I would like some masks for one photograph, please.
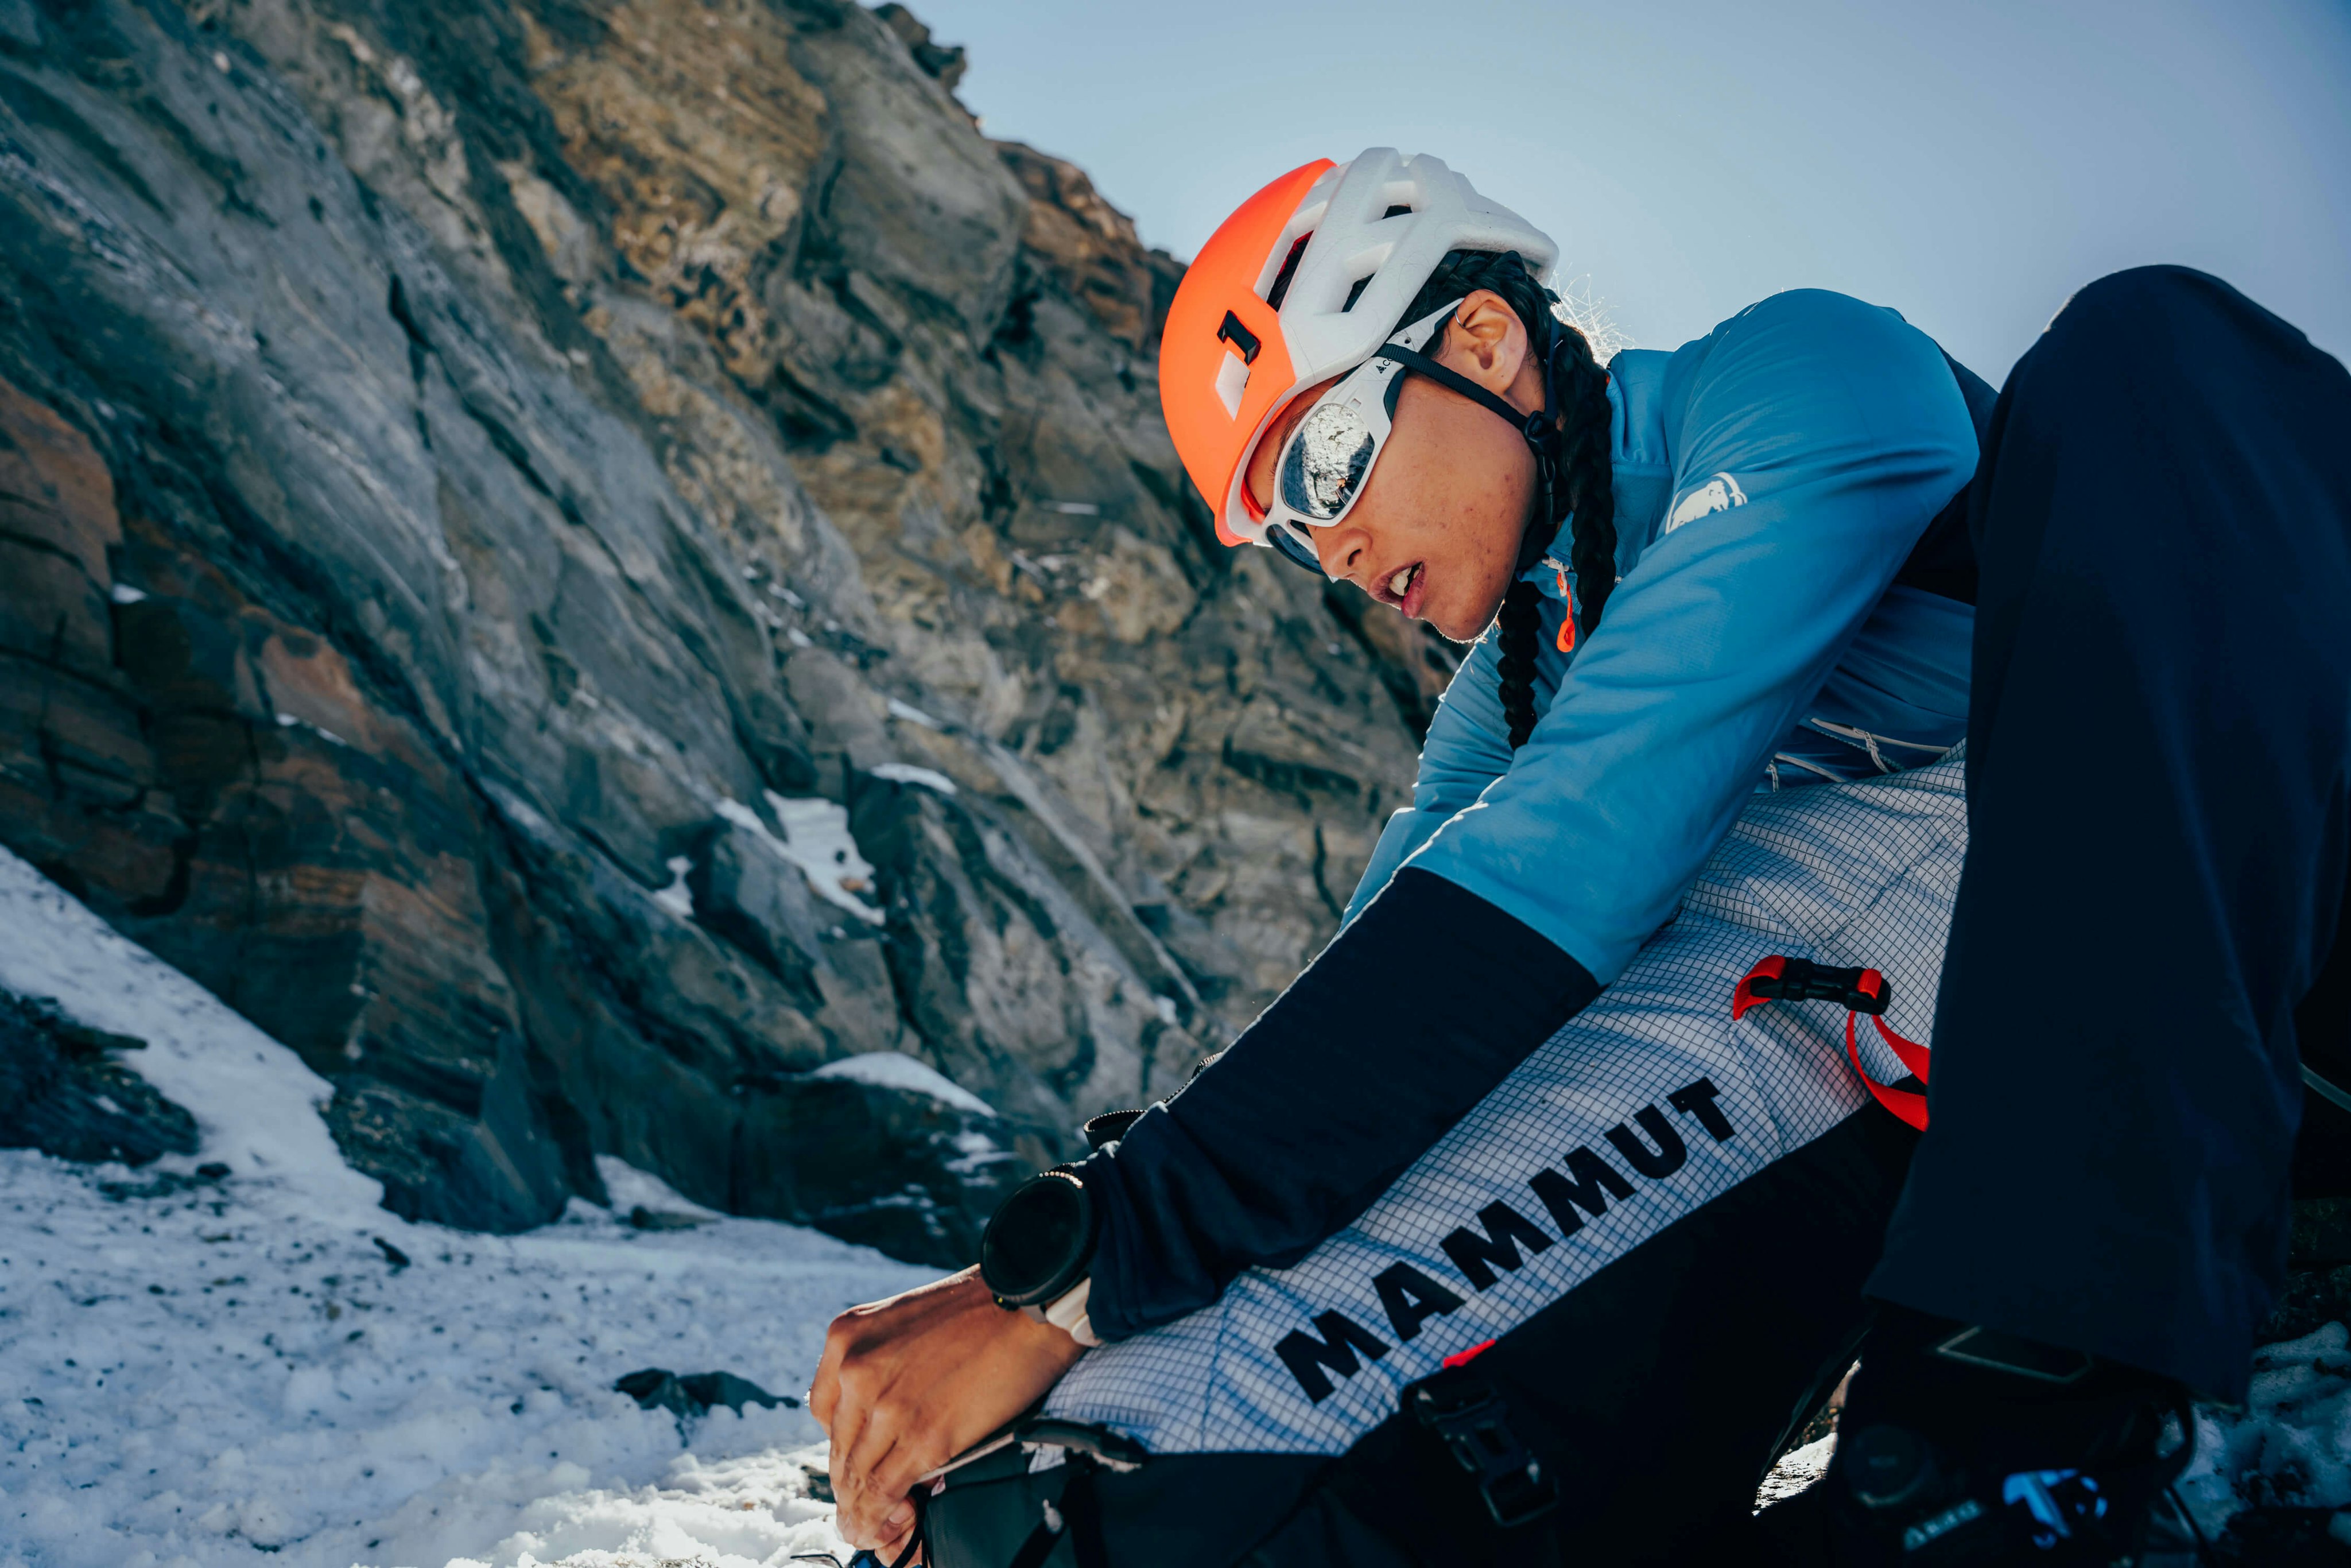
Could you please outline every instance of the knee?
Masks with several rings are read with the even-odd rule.
[[[2084,287],[2064,303],[2036,346],[2046,355],[2087,358],[2109,366],[2149,370],[2194,352],[2189,347],[2222,321],[2260,309],[2223,280],[2183,266],[2147,266],[2108,275]]]

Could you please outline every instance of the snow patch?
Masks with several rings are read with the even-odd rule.
[[[118,605],[131,605],[143,601],[148,596],[144,591],[130,585],[117,582],[110,588],[110,597],[112,602]]]
[[[892,762],[881,764],[869,770],[872,777],[894,782],[921,786],[950,798],[957,794],[957,787],[952,779],[936,770],[908,764]]]
[[[605,1187],[612,1214],[625,1216],[640,1206],[651,1211],[681,1214],[703,1219],[725,1218],[721,1212],[705,1207],[684,1197],[659,1177],[641,1170],[612,1155],[594,1155],[594,1165]]]
[[[691,893],[686,884],[686,877],[693,868],[691,857],[674,856],[666,861],[666,867],[672,873],[672,883],[653,894],[653,903],[681,920],[692,918],[695,909]]]
[[[732,800],[722,800],[715,809],[722,818],[750,831],[778,855],[799,867],[820,896],[872,924],[883,924],[885,915],[858,896],[872,887],[875,869],[862,855],[851,831],[845,807],[821,799],[790,799],[770,790],[765,796],[783,832],[780,840],[750,808]]]
[[[240,1176],[264,1178],[299,1197],[314,1216],[398,1225],[380,1209],[381,1186],[345,1166],[319,1112],[334,1090],[294,1054],[191,979],[126,939],[18,857],[0,850],[0,986],[25,997],[52,998],[67,1016],[94,1028],[146,1040],[149,1048],[126,1063],[196,1118],[203,1144],[198,1156],[164,1156],[160,1168],[187,1173],[202,1161],[225,1162]]]
[[[1760,1510],[1788,1499],[1819,1482],[1824,1477],[1835,1447],[1836,1435],[1833,1432],[1815,1441],[1792,1450],[1780,1458],[1757,1491],[1756,1506]]]
[[[2218,1539],[2231,1515],[2252,1504],[2272,1504],[2329,1509],[2351,1507],[2351,1334],[2340,1322],[2326,1323],[2303,1338],[2260,1347],[2253,1356],[2254,1374],[2246,1404],[2241,1414],[2199,1406],[2197,1455],[2177,1485],[2208,1536]]]
[[[281,728],[302,727],[308,729],[337,747],[348,746],[347,742],[336,733],[288,713],[279,713],[275,716],[277,725]]]
[[[893,716],[934,730],[941,730],[945,727],[942,721],[899,699],[893,697],[887,700],[887,712]]]
[[[997,1113],[990,1105],[922,1061],[904,1053],[885,1051],[858,1054],[834,1061],[815,1070],[813,1076],[850,1080],[895,1090],[924,1094],[971,1113],[991,1117]]]

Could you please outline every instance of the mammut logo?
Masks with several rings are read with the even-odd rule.
[[[1606,1213],[1611,1200],[1622,1202],[1636,1197],[1636,1185],[1590,1146],[1579,1146],[1525,1183],[1558,1231],[1557,1238],[1507,1201],[1492,1201],[1477,1211],[1474,1225],[1458,1227],[1440,1240],[1439,1249],[1472,1290],[1482,1292],[1495,1286],[1501,1272],[1516,1272],[1527,1256],[1540,1254]],[[1311,1402],[1319,1404],[1334,1391],[1331,1375],[1352,1378],[1361,1370],[1362,1359],[1380,1360],[1394,1347],[1335,1309],[1314,1315],[1311,1331],[1293,1331],[1276,1343],[1275,1352]],[[1463,1295],[1418,1268],[1399,1261],[1382,1269],[1369,1282],[1398,1341],[1416,1338],[1428,1318],[1453,1312],[1466,1302]],[[1670,1178],[1687,1164],[1688,1146],[1672,1121],[1653,1103],[1606,1132],[1603,1139],[1633,1171],[1653,1182]],[[1719,1145],[1737,1135],[1718,1103],[1719,1092],[1708,1078],[1702,1078],[1667,1096],[1668,1107],[1693,1121]]]
[[[1672,509],[1661,532],[1668,533],[1698,518],[1746,504],[1747,497],[1737,478],[1729,473],[1714,474],[1705,484],[1685,496]]]

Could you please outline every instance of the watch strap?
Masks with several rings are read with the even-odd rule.
[[[1080,1280],[1077,1285],[1055,1300],[1042,1311],[1044,1321],[1070,1334],[1081,1347],[1093,1348],[1102,1343],[1092,1331],[1088,1312],[1092,1281],[1090,1277]]]

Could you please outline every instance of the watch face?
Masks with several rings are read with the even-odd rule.
[[[987,1227],[981,1241],[980,1273],[993,1294],[1015,1304],[1029,1304],[1058,1293],[1081,1271],[1090,1240],[1086,1194],[1075,1178],[1050,1173],[1025,1185],[1006,1200]]]

